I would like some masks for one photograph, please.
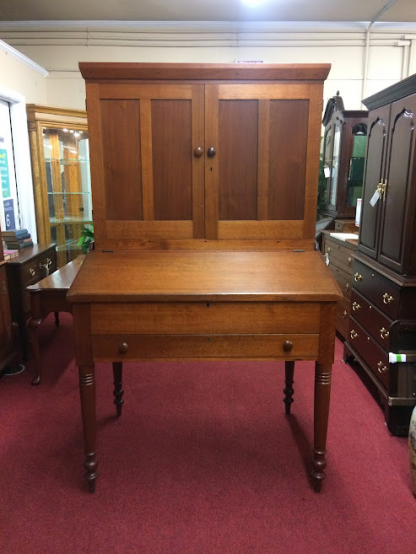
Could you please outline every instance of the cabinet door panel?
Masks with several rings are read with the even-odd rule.
[[[269,220],[302,220],[304,215],[304,202],[307,142],[309,102],[305,100],[270,100],[269,150],[270,154],[268,187],[269,191]]]
[[[370,202],[384,174],[384,167],[386,154],[387,138],[387,131],[389,122],[390,106],[386,106],[370,113],[368,126],[367,158],[364,178],[365,186],[363,191],[361,221],[360,224],[360,242],[359,249],[375,259],[377,255],[377,241],[379,221],[380,200],[378,200],[375,206],[371,206]]]
[[[218,153],[221,157],[219,172],[219,220],[252,220],[257,218],[257,186],[258,144],[258,100],[225,100],[219,102],[219,109],[218,138],[219,142]]]
[[[140,101],[132,99],[124,100],[120,99],[108,100],[104,98],[101,102],[103,150],[105,154],[103,162],[106,204],[106,220],[143,220],[142,193],[142,178],[140,120]]]
[[[416,106],[416,94],[392,104],[391,114],[390,133],[388,161],[388,166],[386,174],[387,182],[386,194],[383,203],[381,227],[381,236],[379,248],[379,260],[384,264],[399,272],[404,272],[405,240],[406,228],[409,223],[410,190],[412,175],[413,155],[415,147],[415,135],[414,131]]]
[[[207,85],[205,95],[205,148],[216,148],[215,156],[206,158],[205,174],[206,222],[206,239],[299,239],[307,237],[315,223],[316,188],[319,158],[319,136],[310,131],[316,129],[322,102],[321,91],[311,85],[261,84]],[[304,197],[308,189],[308,198]]]
[[[107,240],[120,245],[137,244],[144,240],[204,238],[204,158],[193,154],[197,147],[204,148],[204,85],[173,84],[153,85],[141,85],[130,83],[111,86],[105,84],[89,87],[88,107],[95,140],[91,144],[93,159],[91,168],[94,203],[94,218],[96,222],[96,247],[105,249]]]

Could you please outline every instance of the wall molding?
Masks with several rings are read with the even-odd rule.
[[[0,51],[2,51],[9,55],[18,60],[33,70],[45,77],[48,75],[49,71],[44,68],[20,52],[2,40],[0,40]]]
[[[365,45],[368,22],[189,22],[162,22],[148,21],[142,22],[120,21],[31,21],[27,22],[0,22],[0,37],[10,45],[19,46],[51,46],[55,45],[165,47],[233,47],[326,46],[361,46]],[[408,23],[375,23],[372,28],[371,37],[371,44],[377,46],[404,46],[398,42],[416,39],[416,26]]]

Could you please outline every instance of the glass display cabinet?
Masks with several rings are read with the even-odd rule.
[[[320,204],[321,215],[343,219],[353,219],[355,214],[357,198],[361,198],[363,182],[367,137],[367,123],[368,111],[345,110],[342,98],[338,93],[327,102],[322,123],[325,127],[321,153],[322,165],[320,178],[324,181],[323,200]]]
[[[54,241],[57,245],[58,265],[61,267],[82,253],[81,248],[78,243],[84,226],[92,223],[92,209],[87,118],[85,111],[54,108],[35,105],[27,105],[33,176],[38,242],[47,244]]]

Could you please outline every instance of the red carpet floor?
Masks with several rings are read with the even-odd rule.
[[[295,398],[290,419],[284,415],[283,397],[284,363],[157,363],[126,365],[124,374],[125,404],[122,418],[116,419],[113,403],[111,365],[97,365],[99,476],[96,495],[89,495],[83,477],[83,451],[76,367],[73,358],[71,317],[63,313],[59,330],[54,328],[52,316],[39,328],[46,376],[38,388],[29,385],[34,370],[31,362],[22,374],[0,379],[1,424],[0,443],[0,554],[128,554],[132,553],[253,554],[414,554],[416,550],[416,499],[411,495],[407,440],[390,436],[381,411],[353,370],[341,361],[342,347],[338,341],[334,372],[328,442],[328,469],[321,494],[314,494],[308,478],[312,435],[313,363],[298,363],[295,373]]]

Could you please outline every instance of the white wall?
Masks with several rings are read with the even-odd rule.
[[[46,81],[47,105],[85,109],[85,86],[78,70],[78,61],[125,62],[170,62],[233,63],[236,59],[260,60],[271,63],[332,63],[332,68],[325,86],[324,96],[325,101],[339,90],[347,109],[362,109],[361,99],[394,83],[416,71],[416,27],[403,29],[396,24],[374,26],[371,31],[366,86],[363,91],[366,50],[366,26],[361,24],[334,24],[313,28],[276,27],[276,25],[259,22],[250,24],[222,23],[197,23],[157,24],[153,22],[128,27],[119,23],[99,27],[99,22],[85,28],[67,24],[61,28],[43,27],[37,32],[17,31],[2,31],[0,26],[0,37],[4,36],[15,47],[50,71]]]
[[[36,70],[30,67],[22,61],[14,57],[8,52],[0,49],[0,86],[15,92],[25,97],[27,103],[31,103],[46,104],[47,100],[47,86],[45,77]]]

